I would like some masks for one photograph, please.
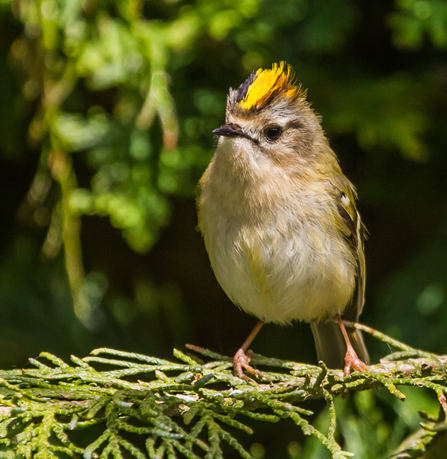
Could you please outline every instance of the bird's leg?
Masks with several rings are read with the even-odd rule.
[[[242,379],[254,381],[251,378],[244,374],[243,369],[245,369],[249,373],[262,377],[264,377],[263,373],[249,365],[251,359],[252,351],[248,351],[248,348],[264,324],[264,321],[260,320],[258,322],[242,345],[238,350],[234,356],[233,360],[234,364],[234,369],[235,375]]]
[[[344,373],[345,377],[350,375],[351,367],[355,370],[360,372],[364,371],[368,371],[368,367],[357,355],[350,341],[344,324],[341,318],[340,313],[337,317],[338,322],[346,344],[347,350],[345,357],[345,362]]]

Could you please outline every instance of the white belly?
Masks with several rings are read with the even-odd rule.
[[[286,323],[295,320],[305,321],[320,320],[343,311],[349,302],[355,288],[355,261],[343,237],[334,231],[324,231],[312,222],[292,222],[285,233],[278,232],[277,222],[273,220],[269,231],[263,231],[261,240],[258,231],[255,227],[242,227],[229,231],[205,235],[205,241],[210,255],[211,263],[220,284],[228,296],[244,310],[267,322]]]

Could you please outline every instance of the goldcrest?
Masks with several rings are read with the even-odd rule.
[[[346,331],[341,317],[356,322],[364,306],[365,275],[364,241],[365,230],[356,207],[356,189],[342,173],[337,157],[329,145],[317,116],[306,99],[306,92],[296,84],[292,68],[282,61],[268,69],[258,69],[237,89],[230,89],[227,100],[225,124],[212,132],[219,138],[215,153],[200,182],[200,195],[198,201],[199,224],[215,275],[222,288],[235,304],[260,320],[246,341],[237,352],[234,359],[235,372],[241,378],[250,379],[243,371],[263,375],[249,365],[250,359],[247,351],[254,337],[265,322],[285,324],[298,320],[310,323],[315,341],[318,358],[333,368],[345,368],[345,375],[352,369],[363,371],[367,369],[368,355],[361,333],[352,329]]]

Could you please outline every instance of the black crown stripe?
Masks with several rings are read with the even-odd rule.
[[[238,103],[242,101],[246,96],[249,88],[252,84],[254,81],[256,77],[256,71],[253,71],[245,81],[239,86],[237,96],[236,102]]]

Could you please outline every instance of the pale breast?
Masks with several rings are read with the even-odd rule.
[[[323,319],[328,316],[343,311],[349,302],[355,288],[356,260],[341,230],[337,230],[337,218],[341,220],[331,193],[329,180],[313,181],[292,176],[272,163],[264,164],[269,159],[254,151],[248,152],[244,149],[234,149],[234,143],[222,141],[212,162],[201,180],[201,195],[199,199],[199,223],[216,277],[226,294],[244,310],[268,322],[286,323],[295,320],[310,321]]]
[[[205,235],[205,242],[208,249],[213,269],[220,284],[229,297],[244,310],[268,322],[286,323],[294,320],[309,321],[323,318],[343,311],[354,292],[356,267],[353,256],[343,237],[334,231],[323,228],[311,221],[298,221],[281,222],[275,217],[261,228],[256,226],[228,224],[232,217],[220,215],[220,224],[215,227],[216,231]],[[279,227],[287,230],[278,231]]]

